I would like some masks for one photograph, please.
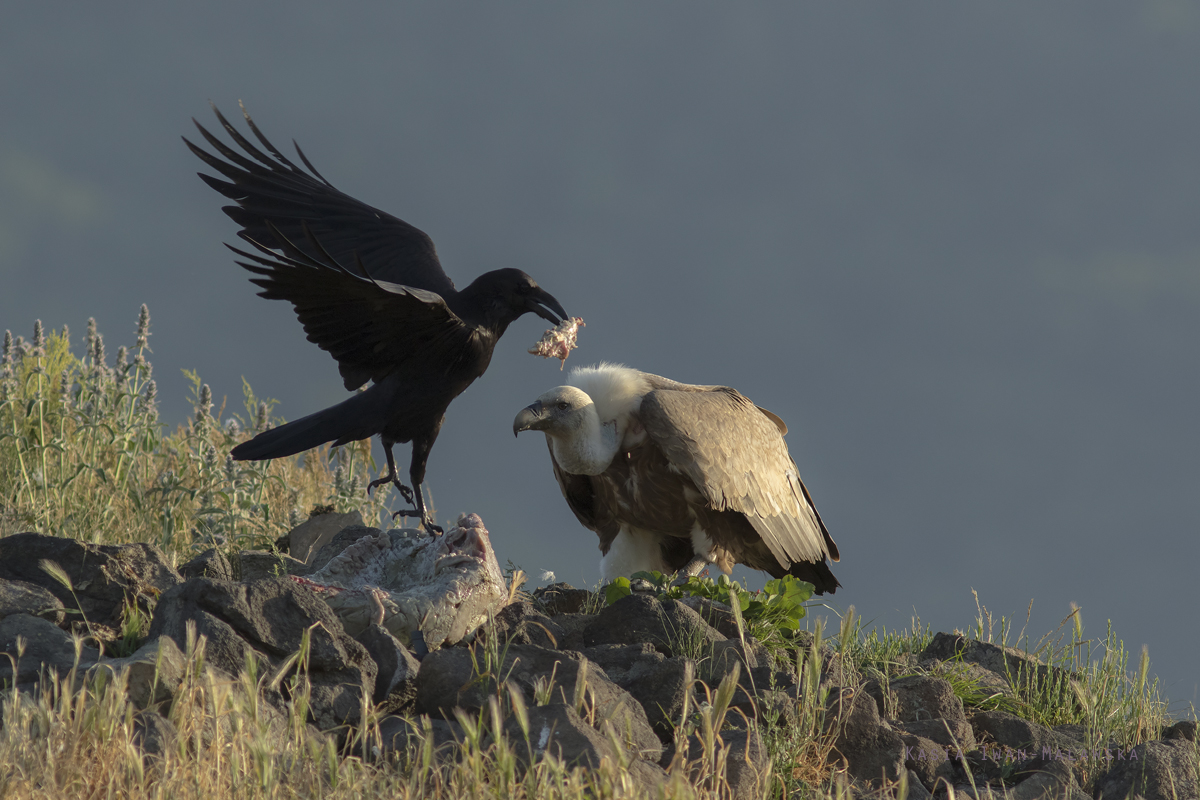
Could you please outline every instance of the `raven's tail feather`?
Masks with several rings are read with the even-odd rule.
[[[233,448],[231,454],[235,460],[268,460],[296,454],[334,440],[339,444],[370,437],[373,431],[361,424],[363,420],[355,406],[360,404],[365,393],[350,398],[344,402],[261,433],[252,439]]]

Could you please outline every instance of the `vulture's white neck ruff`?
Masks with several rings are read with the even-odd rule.
[[[652,388],[640,371],[619,365],[602,362],[594,367],[584,367],[573,370],[567,384],[587,393],[593,404],[581,409],[582,423],[569,437],[553,436],[551,440],[555,458],[561,468],[572,474],[583,475],[598,475],[605,471],[621,447],[626,433],[630,429],[631,415],[639,410],[642,398]]]
[[[561,468],[570,474],[581,475],[599,475],[607,469],[619,449],[620,439],[615,422],[601,423],[594,404],[577,410],[581,423],[567,437],[560,434],[548,435],[555,459]]]

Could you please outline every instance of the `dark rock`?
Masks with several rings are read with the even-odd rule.
[[[687,659],[677,657],[666,658],[647,642],[640,645],[600,645],[582,650],[583,654],[603,669],[608,677],[618,686],[631,694],[643,708],[650,723],[659,737],[665,741],[673,736],[675,724],[680,721],[685,699],[691,691],[694,678],[694,663]]]
[[[977,664],[993,672],[1015,688],[1057,686],[1073,679],[1073,675],[1061,668],[1041,663],[1038,659],[1013,647],[1003,647],[970,639],[958,634],[938,633],[920,656],[921,660],[934,659],[944,662],[958,661]]]
[[[686,752],[676,754],[672,749],[665,753],[660,763],[669,766],[680,761],[695,784],[704,785],[712,782],[715,763],[719,763],[724,752],[725,779],[729,786],[728,794],[719,790],[713,794],[739,799],[763,797],[769,764],[769,754],[757,731],[733,728],[721,730],[718,734],[717,752],[706,757],[703,744],[698,735],[694,734],[688,738]]]
[[[1197,742],[1197,722],[1192,720],[1184,720],[1175,723],[1163,731],[1161,738],[1164,740],[1172,740],[1181,739],[1193,742]]]
[[[904,758],[910,777],[916,775],[923,787],[930,791],[936,790],[941,780],[953,786],[957,772],[954,765],[957,758],[957,751],[930,739],[904,732],[899,732],[905,748]]]
[[[382,625],[373,624],[356,638],[364,647],[378,668],[373,699],[383,713],[394,714],[410,708],[415,700],[417,687],[416,680],[420,664],[407,648]]]
[[[201,553],[180,567],[178,571],[183,580],[199,577],[204,577],[220,580],[232,581],[236,579],[233,566],[226,555],[220,550],[213,548]]]
[[[1132,796],[1142,797],[1146,800],[1172,800],[1176,798],[1200,798],[1200,775],[1197,768],[1197,751],[1194,743],[1185,739],[1172,739],[1165,741],[1151,741],[1120,753],[1126,760],[1113,760],[1108,771],[1097,779],[1095,796],[1103,798],[1124,798]]]
[[[178,734],[176,727],[171,721],[157,712],[149,711],[143,711],[134,717],[132,742],[146,756],[161,758],[175,744]]]
[[[65,608],[82,611],[76,626],[90,627],[90,633],[104,639],[116,639],[121,629],[127,599],[147,614],[153,609],[156,597],[180,583],[180,578],[156,547],[148,544],[98,545],[32,533],[21,533],[0,538],[0,579],[23,581],[45,589],[58,598]],[[74,590],[69,589],[40,567],[42,559],[57,563],[69,578]]]
[[[700,663],[699,668],[701,678],[712,687],[716,686],[737,667],[740,675],[744,678],[752,673],[751,671],[765,667],[770,668],[772,659],[765,647],[751,637],[747,636],[744,644],[739,638],[732,638],[712,643],[709,657]]]
[[[874,699],[881,718],[896,718],[897,699],[894,691],[877,679],[872,678],[864,683],[862,691]]]
[[[965,751],[975,749],[975,739],[972,728],[967,720],[962,702],[954,693],[952,685],[944,679],[926,676],[911,676],[892,681],[889,688],[896,698],[896,718],[907,732]]]
[[[563,632],[558,644],[558,648],[564,650],[584,650],[584,632],[586,628],[596,621],[597,616],[593,614],[564,613],[557,615],[553,619]]]
[[[607,738],[579,716],[571,706],[561,703],[547,705],[527,709],[529,728],[527,741],[515,717],[507,719],[505,731],[510,740],[516,743],[514,750],[528,765],[530,754],[535,760],[545,753],[555,756],[568,765],[580,765],[595,769],[599,768],[601,759],[606,758],[616,762],[616,754]]]
[[[543,647],[558,648],[560,640],[565,639],[565,631],[550,617],[538,611],[531,602],[523,601],[509,604],[496,613],[490,624],[500,643],[523,644],[531,644]]]
[[[498,675],[520,689],[530,707],[537,706],[540,699],[573,706],[581,674],[586,678],[586,703],[594,712],[594,725],[601,731],[604,721],[610,721],[633,755],[658,760],[662,747],[641,705],[628,693],[609,680],[604,671],[576,652],[562,652],[532,645],[512,645],[503,650],[503,660],[493,664],[481,648],[447,648],[430,653],[422,662],[418,675],[417,712],[452,719],[455,706],[476,713],[498,689]]]
[[[382,741],[382,755],[386,756],[394,752],[411,757],[428,739],[436,757],[453,756],[461,752],[460,742],[465,741],[461,727],[457,722],[423,716],[415,720],[405,716],[390,715],[382,719],[379,724]]]
[[[300,649],[303,637],[308,636],[308,676],[311,683],[310,711],[313,721],[321,730],[330,730],[344,723],[355,724],[359,717],[361,692],[372,695],[378,668],[361,645],[346,635],[333,611],[313,593],[286,579],[263,580],[248,584],[195,578],[162,595],[152,622],[150,636],[170,636],[182,648],[186,648],[188,621],[193,622],[197,633],[207,637],[206,662],[234,676],[244,668],[248,656],[272,669]]]
[[[1045,753],[1075,752],[1079,745],[1074,741],[1045,727],[1002,711],[977,712],[970,720],[980,747],[986,750],[989,743],[1004,749],[1006,760],[1019,762],[1040,757]]]
[[[834,757],[842,760],[851,776],[877,787],[884,781],[896,781],[904,768],[904,743],[900,736],[881,720],[875,700],[861,691],[844,690],[831,698],[825,725],[836,732]]]
[[[315,554],[345,528],[355,526],[364,526],[364,521],[359,511],[353,511],[345,514],[331,513],[319,514],[311,517],[284,535],[280,550],[302,562],[307,562],[310,556]]]
[[[306,567],[304,562],[282,553],[260,550],[245,550],[238,553],[238,566],[237,579],[243,582],[249,582],[273,578],[285,577],[291,574],[297,574]]]
[[[1087,796],[1079,786],[1072,770],[1067,764],[1061,761],[1047,761],[1031,774],[1019,782],[1008,794],[1011,800],[1072,800],[1086,800]]]
[[[703,620],[727,638],[737,638],[739,634],[735,618],[730,606],[707,598],[687,595],[678,601],[698,612]]]
[[[650,595],[632,594],[603,609],[595,621],[583,631],[584,645],[589,647],[604,644],[639,644],[649,642],[666,655],[692,655],[706,653],[711,645],[725,638],[705,623],[695,611],[676,601],[662,602]]]
[[[60,599],[46,588],[21,580],[10,580],[0,579],[0,619],[13,614],[24,614],[43,618],[57,625],[62,625],[65,618],[64,606]]]
[[[157,637],[150,640],[130,656],[121,658],[103,659],[88,670],[89,678],[94,678],[102,671],[106,671],[115,678],[124,676],[127,697],[137,709],[147,709],[158,704],[168,708],[182,682],[187,667],[186,658],[174,640],[169,637]]]
[[[100,659],[100,651],[91,647],[82,647],[77,660],[75,645],[72,636],[45,619],[24,614],[11,614],[0,621],[0,650],[12,658],[0,655],[0,682],[24,682],[37,681],[42,674],[55,673],[64,678],[72,669],[78,668],[81,673]],[[18,656],[18,640],[23,641],[23,654]],[[16,668],[14,676],[14,661]]]
[[[911,769],[907,771],[907,793],[903,796],[908,800],[928,800],[933,797],[929,789],[923,784],[921,778]],[[898,792],[897,796],[901,796]]]
[[[533,591],[533,597],[547,613],[552,615],[585,613],[589,609],[598,608],[601,604],[595,594],[585,589],[577,589],[567,583],[556,583]]]

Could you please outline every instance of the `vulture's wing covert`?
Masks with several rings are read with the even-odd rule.
[[[713,508],[743,513],[784,568],[795,562],[820,562],[828,555],[837,561],[837,549],[813,506],[773,416],[764,413],[745,397],[729,387],[716,387],[706,391],[655,390],[642,399],[639,417],[649,436],[662,448],[669,462],[691,479]]]
[[[222,210],[244,229],[239,234],[244,238],[269,245],[274,241],[268,229],[272,224],[309,255],[317,255],[307,248],[305,226],[319,240],[327,252],[341,264],[353,264],[356,254],[372,278],[448,295],[455,287],[440,266],[432,240],[418,228],[341,192],[321,176],[295,144],[297,153],[308,171],[297,166],[268,141],[243,109],[246,123],[268,154],[243,137],[214,106],[214,112],[225,130],[246,155],[232,149],[193,119],[202,136],[223,158],[219,158],[183,138],[192,152],[229,181],[199,173],[204,182],[223,195],[238,203]]]

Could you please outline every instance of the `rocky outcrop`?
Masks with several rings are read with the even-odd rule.
[[[595,594],[560,583],[512,601],[484,561],[482,522],[466,517],[440,542],[419,531],[388,532],[357,526],[314,537],[307,562],[267,552],[204,552],[174,572],[154,549],[139,545],[101,548],[26,534],[0,540],[0,613],[0,681],[28,690],[52,673],[82,681],[105,673],[124,687],[136,712],[136,743],[150,757],[173,745],[170,705],[189,667],[188,644],[204,636],[204,666],[230,679],[251,662],[263,677],[263,717],[282,728],[294,690],[308,688],[308,716],[314,735],[344,733],[369,708],[380,722],[374,744],[342,739],[363,758],[401,756],[427,747],[439,759],[459,759],[467,735],[505,736],[522,766],[546,755],[592,770],[623,763],[629,771],[619,795],[652,796],[680,775],[734,798],[761,797],[777,769],[768,756],[764,732],[819,711],[829,770],[845,775],[852,796],[889,795],[903,782],[910,798],[957,796],[1031,798],[1195,797],[1198,793],[1195,722],[1179,722],[1136,748],[1090,750],[1081,725],[1046,727],[1012,714],[1029,687],[1069,683],[1078,677],[1015,650],[941,633],[924,649],[864,678],[827,644],[814,649],[811,634],[797,633],[789,658],[781,659],[738,628],[731,610],[703,597],[666,600],[638,591],[606,607]],[[116,639],[133,608],[152,617],[147,636],[138,643]],[[430,607],[406,599],[432,603],[465,587],[464,598],[490,598],[461,612],[463,597],[449,601],[435,626]],[[42,557],[58,562],[74,593],[40,567]],[[410,556],[427,559],[434,581],[403,563]],[[720,718],[714,691],[724,680],[728,705]],[[337,597],[357,591],[376,600],[355,605]],[[988,697],[990,711],[965,706],[963,698]],[[479,580],[456,583],[452,572],[462,566]],[[304,683],[298,683],[296,652],[304,649]],[[14,539],[34,556],[17,554]],[[716,726],[706,738],[703,719]]]

